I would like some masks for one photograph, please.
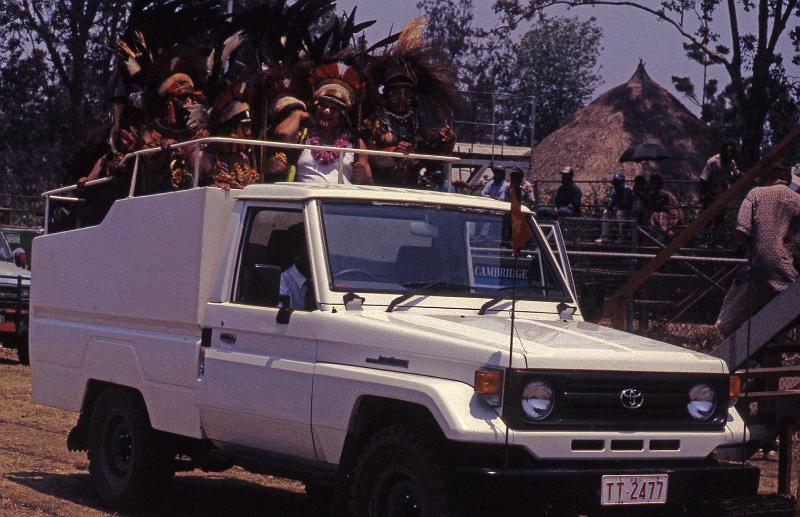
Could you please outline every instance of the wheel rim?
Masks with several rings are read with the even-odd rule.
[[[105,444],[106,462],[112,474],[117,477],[123,477],[128,471],[130,465],[133,452],[133,442],[129,425],[126,419],[120,416],[117,416],[108,423]]]
[[[421,510],[420,499],[416,485],[410,478],[404,475],[397,475],[386,480],[382,485],[379,490],[377,501],[378,511],[374,513],[382,517],[417,517],[421,515]]]

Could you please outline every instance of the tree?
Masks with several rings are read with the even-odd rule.
[[[54,77],[59,85],[66,93],[71,133],[78,139],[82,138],[93,119],[94,102],[105,84],[102,79],[107,78],[111,68],[114,44],[120,26],[126,18],[130,2],[126,0],[83,0],[44,2],[25,0],[14,0],[5,3],[5,9],[15,28],[24,32],[33,48],[40,50],[48,65],[55,73]]]
[[[468,100],[461,118],[470,123],[462,124],[458,128],[460,140],[490,141],[492,137],[491,127],[486,125],[494,120],[498,125],[494,137],[515,145],[530,145],[531,96],[536,98],[537,120],[536,137],[538,141],[558,127],[573,113],[583,106],[599,83],[596,66],[602,33],[593,19],[583,22],[570,18],[538,17],[530,31],[518,41],[510,30],[498,29],[489,31],[473,26],[473,0],[422,0],[416,5],[429,21],[427,36],[435,47],[442,49],[451,59],[458,73],[458,83]]]
[[[710,65],[724,67],[730,80],[730,98],[736,113],[742,148],[742,162],[746,165],[754,163],[760,156],[771,105],[779,89],[774,87],[775,74],[782,63],[782,57],[776,50],[780,41],[789,37],[795,45],[796,53],[792,60],[800,62],[800,26],[789,29],[789,21],[795,23],[800,15],[800,0],[728,0],[721,2],[714,0],[663,0],[657,8],[637,1],[555,0],[495,0],[495,10],[503,15],[509,26],[514,27],[522,20],[531,19],[544,8],[555,5],[578,6],[588,5],[607,6],[623,6],[643,11],[672,26],[684,40],[694,60],[701,55]],[[727,44],[723,44],[723,35],[711,27],[716,17],[725,17],[730,34]],[[741,31],[744,26],[753,26],[757,29],[751,33]],[[741,23],[747,17],[751,18],[752,23]]]
[[[441,49],[450,59],[456,67],[460,67],[469,53],[470,49],[475,43],[474,39],[482,32],[476,29],[473,24],[473,0],[419,0],[416,5],[417,9],[424,14],[428,21],[427,36],[430,42],[437,48]]]
[[[584,106],[591,98],[593,92],[601,82],[597,63],[601,46],[602,30],[595,25],[595,17],[583,22],[575,18],[549,17],[541,13],[532,29],[523,36],[516,53],[514,94],[524,99],[527,95],[535,98],[536,114],[536,138],[537,142],[563,124],[567,118]],[[511,134],[515,142],[524,145],[530,142],[530,133],[526,126],[530,117],[530,103],[524,103],[512,116],[513,125]]]
[[[3,174],[4,194],[38,193],[60,181],[63,175],[65,159],[82,139],[89,128],[96,126],[102,116],[105,105],[105,86],[112,67],[114,41],[129,9],[130,0],[98,0],[50,1],[11,0],[0,3],[0,141],[4,148],[0,156],[0,170]]]

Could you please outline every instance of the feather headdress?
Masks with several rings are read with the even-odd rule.
[[[421,17],[413,20],[402,30],[395,44],[371,62],[367,74],[375,92],[387,86],[402,84],[415,88],[417,105],[426,117],[451,118],[458,109],[461,102],[455,83],[455,74],[448,60],[440,50],[431,46],[424,36],[427,21]]]

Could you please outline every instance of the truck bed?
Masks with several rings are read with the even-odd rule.
[[[39,237],[34,240],[33,269],[35,279],[31,294],[31,306],[39,318],[53,317],[78,322],[108,324],[154,330],[158,328],[198,332],[215,274],[227,226],[238,191],[226,191],[216,188],[201,188],[162,194],[117,200],[100,225]]]

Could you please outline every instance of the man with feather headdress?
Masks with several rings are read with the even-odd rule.
[[[395,46],[371,62],[367,73],[378,96],[374,101],[375,111],[363,120],[364,138],[370,148],[408,153],[415,152],[434,154],[450,154],[455,144],[456,135],[448,122],[457,108],[459,97],[455,86],[453,71],[442,54],[425,41],[423,34],[426,22],[424,18],[417,18],[408,24],[400,34]],[[381,185],[404,186],[417,186],[419,178],[417,173],[423,165],[412,161],[389,158],[372,158],[371,162],[376,183]]]

